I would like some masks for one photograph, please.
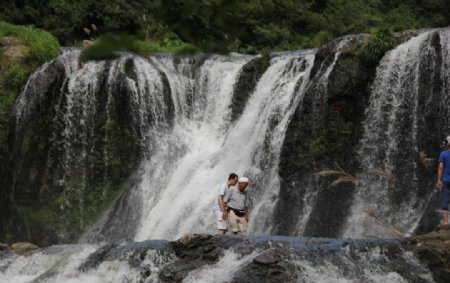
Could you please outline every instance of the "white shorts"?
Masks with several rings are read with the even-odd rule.
[[[216,219],[217,225],[217,229],[222,230],[227,230],[227,221],[222,219],[222,211],[214,211],[214,214]]]

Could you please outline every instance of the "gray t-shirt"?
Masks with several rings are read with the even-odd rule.
[[[241,192],[235,187],[231,187],[226,194],[224,198],[224,200],[227,204],[228,207],[240,210],[244,210],[245,208],[249,206],[248,201],[247,195],[245,190]]]

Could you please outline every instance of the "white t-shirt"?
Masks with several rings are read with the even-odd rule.
[[[216,194],[214,200],[214,204],[213,211],[221,211],[221,209],[220,205],[218,201],[218,197],[220,194],[223,198],[226,194],[228,189],[228,185],[226,183],[222,183],[224,184],[221,184],[218,190],[218,194]]]

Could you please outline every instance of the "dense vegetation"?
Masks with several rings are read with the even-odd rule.
[[[47,61],[56,57],[59,53],[59,44],[55,37],[48,32],[30,27],[13,25],[0,21],[0,37],[13,37],[19,41],[15,43],[14,49],[9,52],[9,56],[7,56],[0,50],[0,137],[4,138],[7,125],[6,111],[12,104],[29,74],[40,65]],[[6,141],[2,140],[0,151],[0,156],[4,155]]]
[[[125,32],[145,41],[171,40],[177,37],[183,41],[197,46],[207,51],[226,51],[259,52],[265,49],[274,50],[284,50],[319,46],[332,38],[346,34],[367,32],[372,28],[387,27],[395,31],[411,28],[447,26],[450,22],[450,5],[444,0],[169,0],[165,1],[119,0],[50,0],[45,2],[34,0],[14,0],[5,2],[0,8],[0,18],[12,23],[34,25],[49,31],[57,37],[61,43],[69,45],[100,34]]]

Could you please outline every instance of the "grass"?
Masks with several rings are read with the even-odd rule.
[[[34,67],[36,67],[58,56],[60,48],[59,44],[57,40],[53,35],[48,32],[28,26],[13,25],[0,20],[0,37],[8,36],[12,36],[17,38],[23,41],[31,50],[29,55],[32,60]]]
[[[367,41],[363,44],[362,49],[362,55],[366,62],[372,63],[377,62],[383,57],[386,52],[390,50],[395,46],[396,42],[395,38],[391,30],[385,27],[386,28],[379,28],[371,30],[370,35]]]
[[[167,53],[188,54],[200,51],[196,46],[184,42],[180,40],[175,36],[167,37],[159,41],[146,41],[138,40],[126,35],[112,35],[110,34],[102,36],[96,40],[94,42],[91,46],[84,50],[80,58],[82,62],[93,60],[100,60],[111,59],[117,57],[119,52],[130,52],[135,53],[144,57],[156,53]]]
[[[330,187],[334,187],[342,183],[348,183],[348,182],[352,183],[356,185],[358,181],[357,178],[350,174],[346,172],[336,163],[335,165],[336,169],[324,169],[314,174],[315,175],[323,177],[330,176],[334,176],[337,178],[328,186]]]
[[[2,93],[0,97],[0,123],[2,123],[3,117],[7,110],[14,102],[29,74],[36,68],[42,64],[58,56],[59,52],[59,44],[55,37],[49,33],[45,31],[28,26],[13,25],[0,20],[0,37],[10,36],[18,39],[29,48],[20,60],[11,60],[5,54],[1,54],[0,59],[0,63],[3,67],[0,76],[0,89]]]

